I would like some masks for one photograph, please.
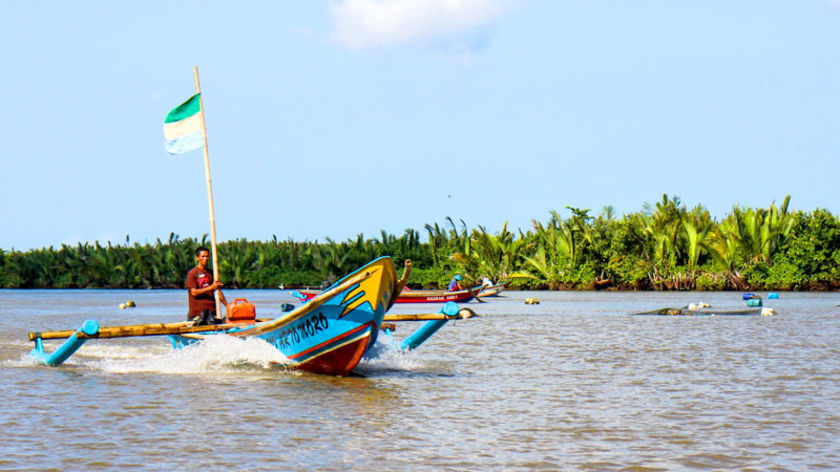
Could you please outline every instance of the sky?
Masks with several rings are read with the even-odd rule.
[[[568,217],[567,206],[631,214],[669,194],[691,207],[701,203],[718,219],[737,205],[765,208],[791,194],[791,208],[809,211],[822,207],[840,215],[837,164],[840,145],[840,0],[564,0],[386,0],[77,2],[4,0],[0,2],[0,249],[25,250],[83,242],[152,243],[171,234],[198,238],[210,232],[203,152],[169,156],[164,150],[163,121],[168,111],[195,93],[193,66],[198,67],[206,121],[217,239],[321,241],[396,234],[452,219],[494,233],[503,228],[528,230],[555,210]]]

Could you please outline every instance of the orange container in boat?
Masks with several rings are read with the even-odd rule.
[[[255,310],[255,306],[243,298],[235,299],[233,303],[228,304],[227,309],[227,314],[226,323],[254,323],[256,317]]]

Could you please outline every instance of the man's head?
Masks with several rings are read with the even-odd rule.
[[[195,256],[196,262],[198,266],[204,268],[210,260],[210,251],[206,247],[200,246],[195,251]]]

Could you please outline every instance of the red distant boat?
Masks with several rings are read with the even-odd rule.
[[[478,294],[478,290],[468,289],[457,291],[435,290],[411,290],[405,287],[397,298],[396,303],[444,303],[450,301],[460,303],[465,303],[470,301]]]
[[[398,297],[395,303],[444,303],[450,301],[458,303],[465,303],[470,301],[478,294],[478,290],[473,289],[469,289],[457,291],[435,290],[411,290],[405,287]],[[292,293],[301,300],[304,301],[314,298],[321,291],[315,290],[298,290]]]

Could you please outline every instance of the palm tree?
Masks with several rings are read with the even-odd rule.
[[[567,220],[563,220],[557,212],[552,210],[550,220],[545,226],[540,222],[532,221],[535,230],[536,250],[533,256],[527,256],[523,257],[526,269],[525,274],[531,273],[533,277],[553,288],[557,288],[568,272],[577,269],[582,260],[582,249],[585,244],[592,244],[592,233],[588,222],[591,218],[588,214],[588,209],[582,210],[572,207],[567,207],[574,214]]]
[[[526,240],[522,237],[518,238],[507,229],[507,221],[498,235],[489,234],[482,225],[473,230],[470,236],[471,245],[465,245],[465,249],[470,249],[470,253],[462,252],[455,253],[453,257],[455,261],[461,264],[467,277],[476,280],[482,277],[487,277],[493,280],[501,280],[514,273],[514,269],[521,259]]]

